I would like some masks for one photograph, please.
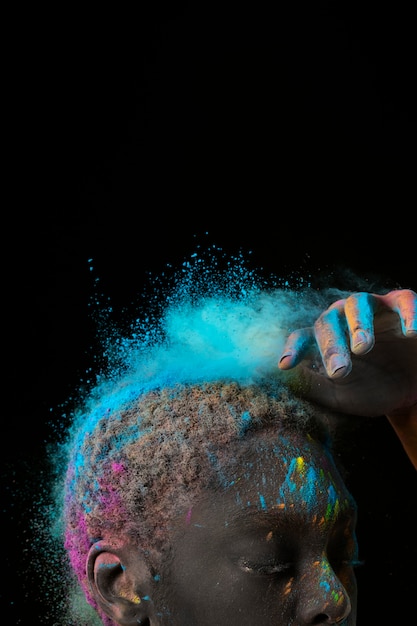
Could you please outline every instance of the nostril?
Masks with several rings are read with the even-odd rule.
[[[313,625],[319,625],[334,624],[339,623],[345,619],[345,617],[333,619],[327,614],[323,613],[315,615],[311,623]]]
[[[339,617],[334,619],[333,619],[327,614],[323,613],[321,614],[317,614],[313,619],[311,622],[311,625],[318,625],[335,624],[339,624],[344,621],[346,616]]]

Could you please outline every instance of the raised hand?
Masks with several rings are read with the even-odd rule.
[[[411,290],[394,290],[385,295],[365,293],[356,293],[334,303],[318,317],[313,327],[300,329],[290,334],[286,342],[279,364],[281,370],[293,370],[291,378],[300,388],[304,395],[326,406],[343,412],[367,416],[387,414],[417,404],[417,294]]]
[[[288,372],[288,382],[302,395],[326,407],[348,414],[367,416],[387,416],[401,439],[410,457],[417,465],[417,293],[408,289],[390,291],[385,295],[365,293],[355,293],[346,298],[335,302],[321,314],[312,327],[297,330],[289,335],[279,362],[280,369]]]

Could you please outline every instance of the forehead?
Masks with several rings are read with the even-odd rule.
[[[242,519],[242,515],[248,518],[257,513],[260,521],[264,516],[267,520],[272,516],[279,521],[284,519],[291,520],[302,517],[315,523],[325,526],[332,523],[342,514],[354,508],[353,500],[329,452],[324,445],[305,433],[290,433],[264,432],[248,437],[240,449],[230,450],[228,461],[218,470],[218,483],[216,487],[206,491],[193,511],[194,522],[198,523],[197,517],[202,514],[207,522],[210,518],[215,524],[218,517],[222,519],[226,525]],[[210,514],[208,518],[206,507],[204,503],[208,503]]]
[[[285,431],[273,429],[268,429],[252,433],[234,445],[229,447],[223,465],[224,471],[229,475],[239,474],[240,479],[254,477],[260,472],[267,472],[264,479],[272,480],[276,483],[285,479],[289,473],[297,473],[300,479],[308,476],[312,477],[311,473],[314,467],[318,475],[316,479],[328,472],[337,472],[332,456],[325,444],[312,435],[301,431]]]

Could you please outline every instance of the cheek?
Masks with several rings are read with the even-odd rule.
[[[254,592],[239,575],[229,560],[209,549],[202,549],[208,542],[202,537],[198,549],[194,552],[191,540],[185,550],[180,550],[172,562],[167,574],[163,573],[160,582],[164,591],[159,595],[158,602],[162,600],[171,614],[176,616],[179,624],[208,625],[227,623],[228,626],[240,626],[247,623],[238,615],[248,615],[253,605]]]

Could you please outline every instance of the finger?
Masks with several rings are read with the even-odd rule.
[[[417,293],[410,289],[404,289],[402,290],[394,290],[383,296],[378,296],[378,299],[398,314],[401,324],[402,331],[405,336],[410,337],[417,336]]]
[[[303,328],[292,332],[288,337],[284,346],[278,365],[280,369],[285,370],[293,368],[305,358],[309,353],[311,351],[315,341],[314,336],[313,328]]]
[[[365,354],[373,348],[375,341],[374,329],[373,322],[376,305],[376,301],[372,294],[359,292],[348,297],[345,302],[344,309],[350,340],[350,347],[353,353],[360,355]]]
[[[350,356],[349,335],[344,310],[344,301],[342,300],[330,306],[316,321],[314,325],[315,336],[324,366],[329,377],[334,378],[338,378],[346,376],[351,370],[352,365]]]

